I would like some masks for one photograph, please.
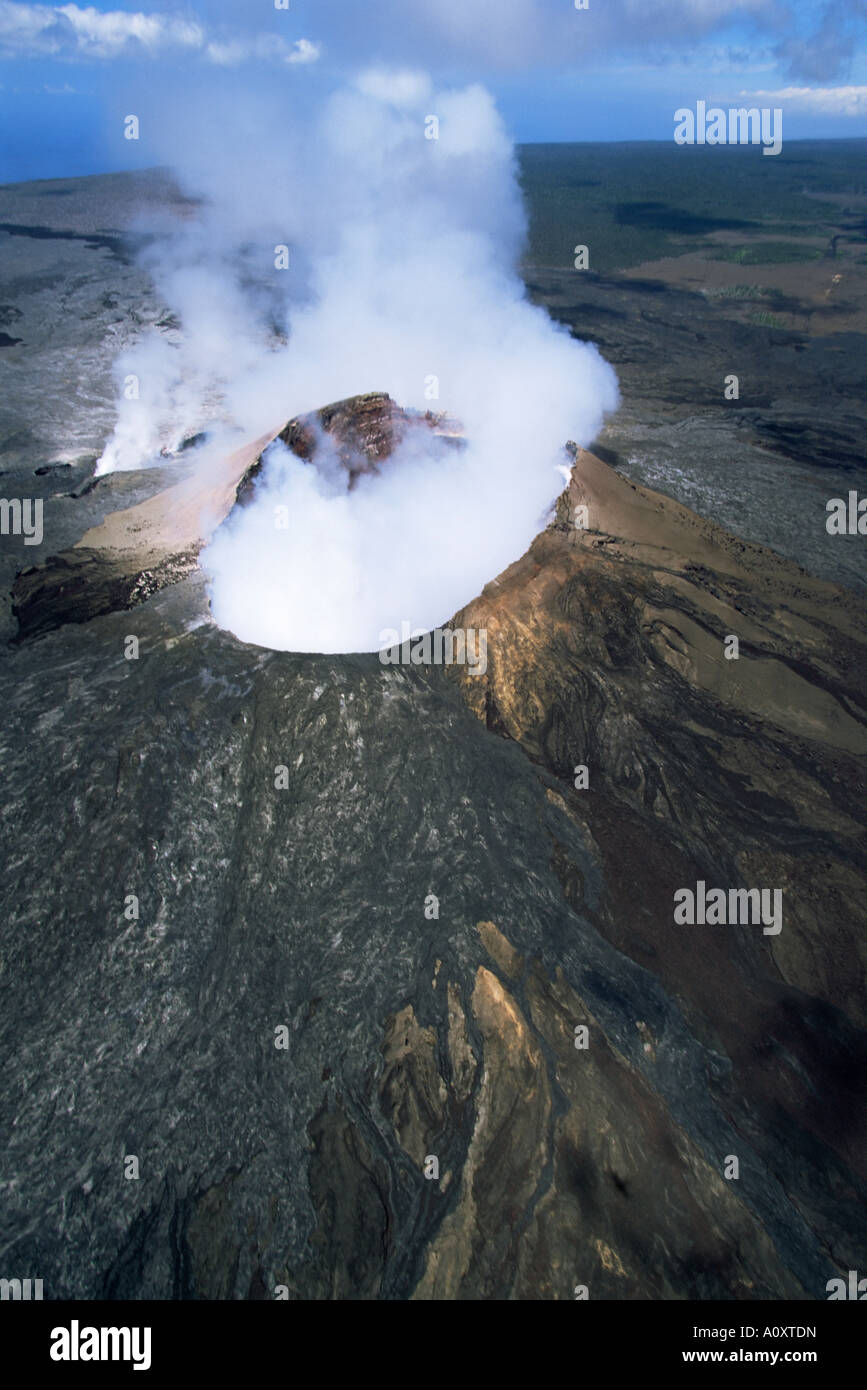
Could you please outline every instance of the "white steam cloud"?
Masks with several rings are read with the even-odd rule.
[[[439,92],[422,74],[367,71],[350,88],[331,96],[320,113],[281,132],[263,178],[261,149],[213,147],[199,162],[191,185],[210,200],[181,230],[151,249],[157,282],[184,325],[179,341],[152,340],[119,365],[119,375],[142,377],[141,399],[123,402],[117,429],[99,468],[140,467],[169,436],[198,428],[219,414],[225,431],[210,448],[227,447],[231,426],[252,436],[280,428],[290,417],[359,393],[385,390],[403,408],[444,411],[465,427],[467,447],[444,451],[415,430],[376,476],[361,477],[350,493],[333,471],[300,461],[279,443],[268,451],[252,505],[235,510],[202,557],[211,578],[215,620],[244,640],[279,649],[326,652],[375,651],[386,628],[430,629],[442,623],[527,548],[560,488],[564,441],[590,442],[617,399],[615,375],[593,347],[575,341],[528,300],[515,268],[525,229],[512,148],[490,97],[481,87]],[[290,246],[290,270],[271,269],[278,244]],[[268,256],[269,281],[256,272]]]

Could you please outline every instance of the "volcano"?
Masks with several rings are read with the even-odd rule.
[[[825,1298],[828,1282],[856,1269],[865,1245],[865,841],[862,829],[867,615],[863,601],[618,474],[590,452],[570,447],[568,485],[532,546],[451,619],[453,627],[487,632],[487,668],[382,664],[376,655],[308,656],[248,646],[212,623],[198,551],[233,507],[249,503],[273,438],[310,460],[327,439],[353,487],[412,428],[454,439],[458,427],[370,394],[341,402],[246,443],[206,471],[192,460],[146,476],[109,475],[46,506],[69,546],[13,582],[19,631],[0,668],[6,720],[2,817],[8,862],[2,919],[8,1183],[1,1218],[9,1268],[39,1270],[47,1297],[250,1299]],[[754,920],[676,921],[678,895],[699,885],[782,894],[781,931],[769,935]]]

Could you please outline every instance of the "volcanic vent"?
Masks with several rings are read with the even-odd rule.
[[[326,459],[337,461],[346,473],[350,491],[360,477],[373,475],[415,432],[423,446],[429,447],[433,440],[452,447],[459,447],[464,442],[461,427],[444,413],[407,411],[395,403],[387,393],[373,392],[344,399],[289,421],[276,437],[295,457],[319,465]],[[252,499],[256,482],[263,469],[264,457],[260,457],[240,482],[237,501],[245,505]]]
[[[123,483],[124,475],[106,474],[86,491],[94,510],[110,511],[102,523],[91,527],[72,547],[49,557],[43,565],[26,568],[15,578],[12,610],[18,621],[19,640],[108,613],[130,609],[196,570],[201,552],[236,504],[249,508],[267,475],[266,451],[278,442],[295,458],[315,467],[334,490],[353,491],[361,478],[375,476],[388,459],[415,446],[430,460],[459,449],[465,443],[460,425],[443,413],[408,411],[396,404],[387,393],[375,392],[348,398],[290,419],[286,425],[218,459],[205,450],[192,472],[132,507],[113,512],[106,497]],[[150,471],[143,476],[165,481],[166,474]]]

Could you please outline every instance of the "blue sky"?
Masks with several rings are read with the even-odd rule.
[[[866,136],[867,126],[867,0],[589,0],[585,11],[569,0],[292,0],[223,0],[43,5],[0,0],[0,181],[81,174],[164,162],[165,151],[117,138],[124,114],[158,108],[165,115],[188,86],[212,93],[215,120],[230,118],[233,94],[243,88],[282,91],[306,105],[364,64],[425,68],[442,84],[480,81],[493,92],[515,138],[526,141],[672,139],[674,109],[703,99],[712,104],[780,106],[786,138]]]

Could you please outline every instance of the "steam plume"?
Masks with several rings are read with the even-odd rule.
[[[234,513],[205,552],[215,619],[244,640],[282,649],[330,652],[377,649],[380,632],[408,620],[419,630],[439,625],[527,547],[562,483],[558,470],[566,438],[589,443],[617,398],[615,376],[593,347],[577,342],[528,301],[514,268],[525,229],[512,147],[488,93],[478,86],[441,92],[421,73],[367,70],[311,118],[299,117],[264,161],[261,145],[214,150],[181,175],[207,201],[194,219],[152,250],[156,280],[184,323],[182,343],[149,345],[140,364],[150,400],[126,402],[100,469],[142,465],[168,427],[199,428],[218,413],[223,432],[274,430],[292,416],[360,392],[386,391],[405,408],[442,410],[464,423],[467,448],[444,455],[412,433],[377,477],[362,478],[350,494],[336,486],[333,471],[303,463],[278,444],[269,451],[253,505]],[[271,270],[275,245],[290,246],[289,271]],[[288,530],[274,524],[278,507],[288,508]],[[136,357],[119,364],[122,375],[136,371]]]

